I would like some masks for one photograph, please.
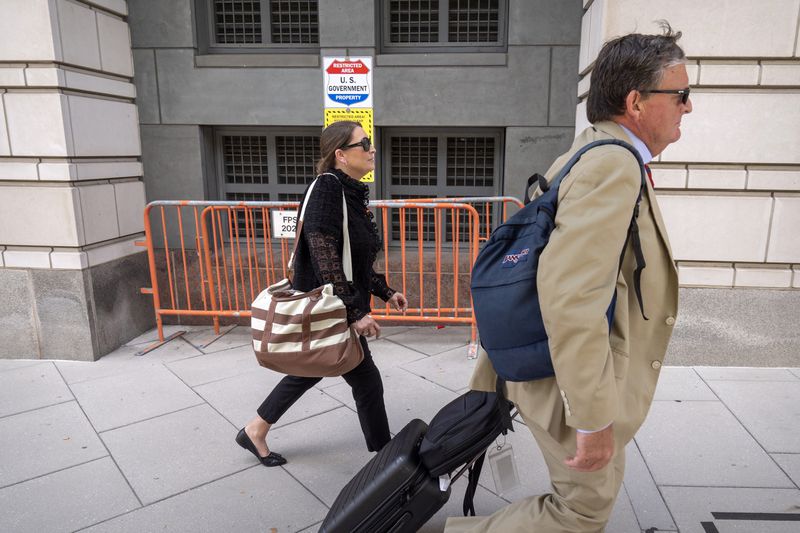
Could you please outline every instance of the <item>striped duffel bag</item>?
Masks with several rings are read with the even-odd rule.
[[[333,284],[326,284],[306,293],[292,289],[288,279],[284,279],[261,292],[252,304],[251,324],[255,354],[261,366],[290,375],[308,377],[325,377],[342,375],[356,367],[363,359],[363,350],[357,334],[352,327],[348,325],[345,305],[339,297],[333,294]]]

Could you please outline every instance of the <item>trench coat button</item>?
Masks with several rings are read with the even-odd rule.
[[[651,367],[656,370],[660,369],[662,365],[662,364],[660,361],[656,360],[651,363]]]
[[[671,326],[675,324],[675,318],[671,316],[670,316],[666,318],[665,323],[669,326]]]

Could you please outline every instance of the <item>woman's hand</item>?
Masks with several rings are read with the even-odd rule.
[[[396,310],[401,311],[406,311],[408,307],[408,302],[404,294],[396,291],[388,301]]]
[[[354,323],[352,323],[357,333],[366,337],[374,336],[378,339],[380,332],[380,327],[376,321],[369,315],[366,315]]]

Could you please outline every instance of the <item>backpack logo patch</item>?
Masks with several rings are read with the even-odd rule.
[[[526,262],[531,249],[526,248],[519,251],[514,251],[504,256],[502,263],[502,268],[512,268],[520,262]]]

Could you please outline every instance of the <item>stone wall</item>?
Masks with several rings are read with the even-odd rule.
[[[693,112],[682,120],[682,140],[668,147],[653,165],[655,183],[683,286],[744,287],[800,289],[800,77],[800,42],[798,38],[800,0],[677,2],[662,3],[643,0],[584,0],[580,69],[579,97],[584,98],[588,94],[590,69],[603,41],[633,31],[652,33],[659,31],[655,21],[663,19],[684,34],[679,42],[688,56]],[[585,99],[578,107],[577,127],[585,126]]]
[[[124,0],[5,0],[0,5],[0,276],[14,285],[15,306],[29,310],[20,320],[10,319],[4,331],[21,342],[0,343],[0,357],[54,357],[72,359],[95,359],[141,332],[151,323],[140,314],[143,297],[133,289],[116,295],[114,305],[97,305],[106,298],[108,286],[128,287],[127,280],[140,274],[127,268],[109,269],[109,265],[130,264],[147,265],[134,241],[142,238],[145,199],[142,173],[140,140],[126,4]],[[137,311],[124,321],[115,316],[116,305]],[[60,346],[55,350],[49,340],[56,339]],[[96,275],[106,280],[98,286]]]

